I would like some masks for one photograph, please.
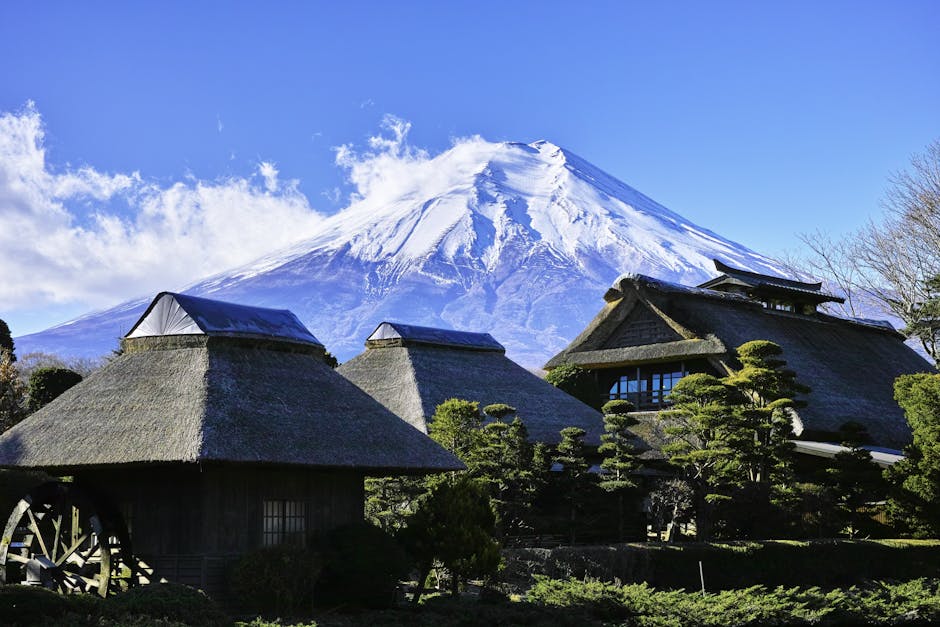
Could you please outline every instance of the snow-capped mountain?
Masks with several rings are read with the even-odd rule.
[[[510,356],[527,366],[539,366],[579,332],[599,309],[602,294],[620,273],[637,272],[684,284],[697,284],[715,275],[712,258],[763,273],[783,274],[778,263],[694,224],[575,155],[549,142],[493,143],[476,138],[458,144],[451,149],[408,170],[408,176],[377,182],[375,189],[325,221],[316,236],[286,250],[275,251],[251,264],[205,279],[185,289],[187,293],[248,304],[291,309],[342,362],[360,351],[366,336],[383,320],[489,332],[507,347]],[[18,353],[39,350],[67,355],[97,356],[111,351],[154,295],[147,296],[17,340]]]

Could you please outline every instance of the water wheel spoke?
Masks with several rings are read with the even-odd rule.
[[[81,545],[85,543],[89,537],[89,533],[84,533],[75,541],[71,547],[70,547],[55,561],[56,565],[60,565],[67,561],[72,561],[72,557],[81,547]]]
[[[27,509],[26,512],[29,518],[30,523],[30,527],[34,533],[37,541],[41,550],[42,554],[48,556],[49,552],[45,544],[42,534],[37,521],[31,509]]]
[[[30,561],[27,557],[14,553],[10,553],[6,556],[8,560],[24,564],[26,564]]]
[[[53,518],[52,523],[54,531],[52,546],[52,552],[49,557],[54,562],[56,562],[57,555],[60,543],[64,546],[61,536],[61,530],[63,519],[62,515],[60,514]]]

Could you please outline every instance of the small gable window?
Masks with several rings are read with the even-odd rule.
[[[263,526],[262,543],[264,547],[283,545],[304,546],[306,539],[306,505],[305,501],[280,500],[263,500]]]

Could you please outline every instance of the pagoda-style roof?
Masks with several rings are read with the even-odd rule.
[[[166,293],[159,295],[122,343],[123,353],[0,437],[0,466],[40,468],[62,472],[88,467],[135,464],[234,463],[352,469],[371,474],[422,473],[463,468],[453,455],[397,417],[324,363],[324,349],[290,312],[237,305]]]
[[[481,408],[488,404],[503,403],[513,406],[527,426],[531,440],[558,443],[560,430],[569,426],[582,427],[587,433],[586,441],[596,445],[603,430],[603,420],[600,413],[542,379],[506,357],[502,348],[489,334],[468,333],[408,326],[395,323],[382,323],[366,342],[366,351],[338,367],[338,372],[369,394],[398,416],[424,433],[437,405],[448,399],[455,398],[479,402]],[[400,342],[377,341],[376,333],[384,333],[392,326],[403,336]],[[459,338],[477,338],[471,345],[453,340]],[[411,335],[408,329],[421,329],[420,334]]]
[[[844,303],[844,298],[822,292],[822,282],[811,283],[780,277],[761,274],[729,266],[714,258],[714,263],[718,272],[723,274],[699,285],[700,288],[744,294],[754,299],[777,299],[797,304],[810,304],[814,306],[826,302]]]
[[[604,307],[577,338],[545,365],[548,370],[564,363],[576,363],[590,369],[617,369],[704,359],[716,373],[730,373],[738,366],[733,353],[738,346],[752,340],[770,340],[780,345],[789,368],[795,371],[799,381],[813,389],[806,399],[806,406],[798,410],[798,434],[804,431],[812,437],[836,432],[849,420],[864,424],[874,444],[899,449],[910,441],[910,431],[902,411],[893,398],[893,381],[902,374],[934,371],[931,365],[904,343],[903,336],[882,322],[841,318],[814,311],[811,315],[770,309],[744,295],[702,288],[681,286],[640,275],[623,275],[606,293]]]

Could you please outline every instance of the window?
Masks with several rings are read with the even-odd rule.
[[[263,500],[263,546],[291,545],[304,547],[306,535],[306,503],[302,501],[280,500]]]
[[[677,382],[687,373],[683,364],[670,364],[661,366],[637,368],[615,380],[610,388],[608,396],[609,400],[620,399],[632,401],[638,409],[657,409],[667,404],[669,393]]]

